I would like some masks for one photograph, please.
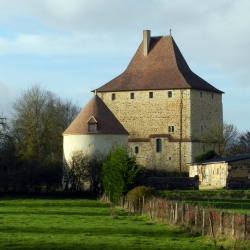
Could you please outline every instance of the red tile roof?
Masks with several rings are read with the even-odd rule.
[[[149,52],[147,56],[143,56],[143,41],[140,45],[136,53],[127,68],[123,73],[96,90],[99,92],[145,90],[181,89],[194,89],[207,91],[221,93],[223,92],[214,87],[194,73],[190,69],[174,40],[171,36],[161,36],[159,37],[151,37],[149,48]]]
[[[87,104],[64,132],[63,135],[70,134],[128,134],[128,133],[121,123],[118,120],[104,103],[101,98],[95,95]],[[94,119],[97,121],[97,131],[93,132],[88,132],[88,123],[93,123]]]

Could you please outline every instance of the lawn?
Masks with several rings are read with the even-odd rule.
[[[191,233],[184,229],[174,228],[161,223],[153,223],[146,217],[129,214],[120,209],[112,209],[109,204],[93,200],[77,199],[0,199],[0,249],[6,250],[11,249],[44,249],[114,249],[208,249],[216,249],[211,239],[201,237]],[[226,241],[218,244],[226,245]]]

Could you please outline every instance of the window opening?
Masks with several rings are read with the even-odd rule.
[[[149,92],[149,98],[153,98],[153,92]]]
[[[97,129],[97,124],[95,123],[89,123],[88,126],[88,131],[91,132],[95,132]]]
[[[203,133],[204,131],[204,126],[202,124],[200,127],[200,132]]]
[[[162,140],[160,139],[156,139],[156,152],[161,152],[162,150]]]
[[[174,126],[168,126],[168,131],[169,133],[174,132]]]

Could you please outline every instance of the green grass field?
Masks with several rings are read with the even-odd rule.
[[[205,190],[201,190],[197,191],[162,191],[162,197],[164,197],[168,200],[176,200],[201,206],[222,210],[226,212],[232,212],[244,214],[250,214],[250,190],[209,190],[211,191]]]
[[[111,208],[109,204],[92,200],[76,199],[0,199],[0,249],[4,250],[13,249],[62,249],[134,249],[216,249],[211,239],[198,236],[189,232],[184,229],[170,227],[161,223],[153,223],[148,218],[129,214],[121,210],[115,210]],[[229,242],[225,240],[217,244],[222,244],[227,250],[226,243]]]

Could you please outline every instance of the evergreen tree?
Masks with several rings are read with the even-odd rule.
[[[126,194],[130,190],[134,188],[136,184],[137,177],[140,171],[136,163],[135,157],[131,157],[129,156],[125,147],[118,147],[108,155],[107,159],[104,161],[102,169],[102,182],[104,190],[107,196],[109,196],[110,200],[115,203],[117,202],[119,197]]]

